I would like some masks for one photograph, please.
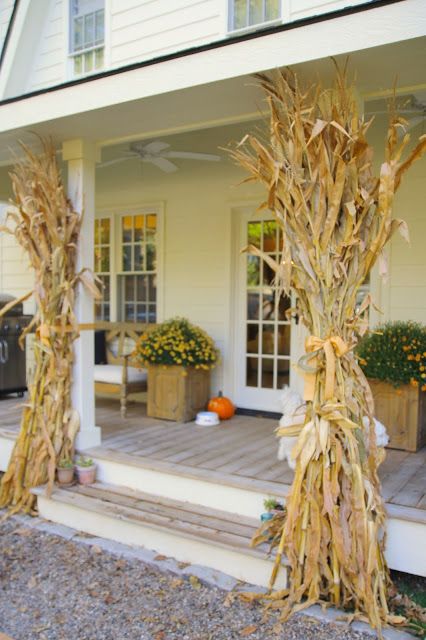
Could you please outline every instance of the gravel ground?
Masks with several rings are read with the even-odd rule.
[[[347,630],[341,625],[327,624],[305,616],[296,616],[284,624],[279,623],[276,615],[265,616],[260,604],[247,604],[238,597],[214,587],[202,585],[195,576],[178,577],[149,566],[138,560],[130,561],[111,553],[107,553],[95,544],[71,541],[29,528],[14,518],[0,524],[0,631],[17,640],[215,640],[229,640],[247,638],[251,640],[371,640],[371,635]]]

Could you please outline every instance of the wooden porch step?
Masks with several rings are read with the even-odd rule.
[[[145,547],[184,562],[203,565],[221,571],[238,579],[261,586],[268,585],[273,560],[267,556],[268,548],[250,548],[250,541],[259,524],[256,519],[186,502],[153,495],[119,486],[97,483],[89,486],[78,485],[68,488],[55,488],[51,498],[47,498],[42,487],[35,489],[40,515],[51,521],[66,525],[96,536],[108,538],[122,543]],[[286,571],[283,567],[279,588],[285,587]]]

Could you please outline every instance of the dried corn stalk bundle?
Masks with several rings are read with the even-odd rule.
[[[9,212],[6,224],[0,231],[12,234],[26,253],[35,276],[35,288],[19,301],[34,295],[37,310],[32,321],[23,334],[22,341],[28,332],[35,331],[34,350],[35,360],[33,380],[29,387],[29,398],[24,406],[20,430],[11,458],[8,469],[2,479],[0,490],[0,507],[9,507],[11,512],[34,510],[34,498],[29,488],[48,482],[48,492],[52,489],[57,459],[72,457],[75,437],[79,427],[79,417],[71,402],[73,344],[80,334],[73,310],[77,284],[80,280],[96,297],[98,293],[90,273],[84,270],[76,274],[76,251],[82,216],[75,211],[65,193],[53,146],[44,141],[42,153],[36,154],[24,146],[24,159],[15,166],[11,176],[14,193],[15,211]],[[2,310],[7,311],[13,303]]]
[[[396,229],[407,237],[406,224],[392,218],[392,203],[403,174],[426,148],[426,135],[403,162],[401,158],[410,138],[405,134],[399,142],[398,131],[404,132],[402,119],[394,118],[389,125],[384,161],[378,177],[374,176],[372,166],[373,151],[365,137],[370,124],[359,117],[355,100],[344,74],[338,73],[334,89],[326,92],[318,86],[302,91],[295,75],[277,72],[273,77],[259,76],[259,81],[266,93],[270,111],[270,138],[266,142],[248,135],[231,154],[250,173],[248,180],[260,181],[267,187],[268,197],[262,207],[272,211],[283,234],[282,252],[278,263],[251,246],[248,251],[263,258],[275,271],[277,281],[284,292],[295,291],[298,311],[310,334],[306,342],[306,353],[299,364],[305,375],[305,398],[308,402],[305,423],[280,429],[278,435],[299,436],[292,454],[296,461],[295,477],[286,502],[286,514],[273,538],[277,554],[271,581],[272,588],[284,555],[290,564],[289,590],[271,595],[271,606],[282,608],[283,618],[318,601],[324,601],[352,611],[354,617],[368,620],[379,632],[383,623],[396,622],[389,613],[387,602],[389,579],[384,554],[385,513],[377,473],[380,455],[376,446],[371,391],[353,353],[358,337],[366,328],[365,310],[369,303],[368,298],[356,312],[356,294]],[[266,541],[269,532],[259,531],[253,542]],[[362,416],[369,416],[370,428],[365,430]]]

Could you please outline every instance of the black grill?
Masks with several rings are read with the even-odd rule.
[[[0,394],[17,393],[21,396],[27,388],[26,379],[26,357],[25,348],[21,349],[19,345],[19,338],[24,328],[28,325],[33,316],[23,314],[23,305],[19,303],[5,314],[0,319]],[[0,294],[0,309],[13,300],[13,297],[5,294]]]

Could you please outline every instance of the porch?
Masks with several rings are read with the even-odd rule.
[[[223,534],[228,539],[232,523],[244,525],[246,543],[262,509],[263,498],[285,496],[291,484],[292,474],[286,463],[276,460],[277,444],[274,436],[275,420],[258,416],[239,415],[217,427],[203,428],[191,423],[181,424],[153,419],[146,416],[146,405],[139,403],[130,404],[127,419],[121,419],[118,401],[109,399],[96,399],[96,424],[102,427],[102,444],[85,452],[97,461],[99,483],[95,490],[76,498],[85,500],[95,498],[109,504],[118,520],[128,519],[120,510],[124,505],[133,507],[147,500],[147,495],[139,492],[149,492],[150,509],[158,512],[158,501],[163,508],[166,495],[169,527],[183,527],[175,513],[187,512],[188,506],[197,505],[197,517],[203,529],[208,519],[213,519],[217,525],[217,513],[226,521]],[[390,568],[426,576],[426,556],[423,541],[426,534],[426,447],[415,454],[389,449],[379,474],[389,517],[387,555]],[[21,402],[14,398],[0,399],[0,468],[5,468],[5,451],[10,450],[18,430]],[[54,507],[55,521],[61,515],[57,503]],[[65,503],[70,501],[70,496],[64,496]],[[108,530],[107,538],[115,535]],[[170,522],[170,511],[175,515]],[[49,518],[49,509],[43,514]],[[85,520],[79,519],[79,528]],[[125,526],[121,521],[116,527]]]

